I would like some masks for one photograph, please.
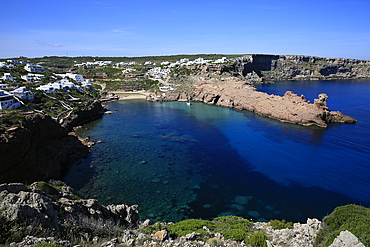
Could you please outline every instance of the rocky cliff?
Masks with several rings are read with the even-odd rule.
[[[332,122],[345,123],[356,123],[355,119],[340,112],[336,111],[332,111],[328,109],[327,104],[328,96],[325,94],[320,94],[318,99],[313,103],[306,100],[304,96],[299,96],[290,91],[286,92],[284,96],[271,95],[262,92],[258,92],[256,88],[243,81],[232,80],[222,81],[213,79],[207,80],[198,77],[192,80],[195,82],[190,90],[180,92],[176,91],[167,93],[158,97],[153,95],[149,95],[148,100],[175,101],[173,100],[184,101],[190,98],[192,100],[214,105],[251,111],[266,117],[269,117],[283,122],[287,122],[306,126],[315,125],[321,127],[327,127],[328,123]]]
[[[87,155],[89,151],[73,133],[69,132],[73,127],[100,116],[101,106],[99,102],[92,104],[91,108],[80,111],[71,112],[69,116],[60,124],[49,116],[37,113],[28,114],[21,119],[16,126],[3,128],[0,132],[0,183],[9,182],[18,182],[29,183],[40,180],[55,179],[60,179],[63,171],[68,165]],[[4,121],[6,120],[3,116],[0,120]]]
[[[350,78],[354,79],[365,78],[370,78],[370,61],[368,60],[347,59],[339,58],[326,58],[310,56],[299,56],[277,55],[248,55],[240,58],[236,59],[233,65],[223,68],[224,71],[230,71],[238,74],[251,81],[256,82],[279,80],[300,80],[304,79],[308,80],[339,79],[346,79]]]
[[[72,189],[63,183],[55,180],[53,185],[43,182],[34,182],[29,188],[20,183],[0,184],[0,244],[4,244],[4,242],[16,241],[30,234],[41,236],[56,236],[71,240],[77,240],[89,238],[93,235],[109,237],[117,228],[136,227],[139,221],[139,213],[136,205],[131,206],[125,205],[112,205],[104,206],[94,199],[81,199],[74,195]]]

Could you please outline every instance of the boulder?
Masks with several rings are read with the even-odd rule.
[[[359,241],[359,240],[357,237],[347,230],[346,231],[342,231],[336,239],[335,237],[333,244],[332,244],[328,247],[365,247],[365,245]]]

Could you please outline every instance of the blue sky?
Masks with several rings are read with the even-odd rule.
[[[208,0],[159,0],[155,1],[143,0],[91,0],[40,0],[34,1],[26,0],[8,1],[2,0],[1,5],[0,24],[0,58],[23,56],[32,57],[57,56],[143,56],[210,53],[225,54],[247,54],[256,53],[265,54],[304,55],[366,59],[370,59],[370,0],[315,0],[307,1],[287,0],[277,1],[267,0],[263,1],[233,0],[228,1]]]

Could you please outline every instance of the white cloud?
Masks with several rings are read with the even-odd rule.
[[[39,45],[53,47],[64,47],[64,45],[58,44],[51,44],[47,43],[40,39],[36,40],[36,41]]]

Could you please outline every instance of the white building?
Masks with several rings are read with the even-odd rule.
[[[216,60],[212,63],[225,63],[229,61],[226,57],[222,57],[222,58]]]
[[[182,58],[184,59],[180,59],[180,63],[185,63],[189,62],[189,59],[187,58]]]
[[[115,64],[117,65],[115,66],[125,66],[130,65],[128,63],[124,62],[120,62]]]
[[[15,80],[13,76],[9,73],[4,73],[4,75],[0,78],[4,80],[14,81]]]
[[[7,62],[17,64],[27,64],[25,62],[16,60],[7,60]]]
[[[15,109],[20,107],[21,106],[20,102],[16,101],[16,100],[13,95],[6,91],[2,90],[0,90],[0,109],[6,109],[4,108],[11,109]]]
[[[63,79],[59,81],[52,83],[47,83],[49,84],[39,86],[36,90],[40,90],[45,92],[46,93],[57,93],[56,89],[57,90],[69,90],[74,89],[78,90],[83,91],[83,90],[80,86],[76,85],[68,80],[69,79]]]
[[[29,81],[36,82],[41,80],[41,78],[45,78],[45,75],[41,74],[34,74],[30,73],[26,75],[22,75],[21,78],[27,81]]]
[[[0,62],[0,68],[6,68],[13,69],[14,67],[14,65],[12,64],[8,64],[4,62]]]
[[[61,77],[64,78],[68,77],[69,78],[74,80],[79,83],[81,83],[85,80],[84,79],[82,75],[70,73],[65,73],[67,74],[56,74],[56,75]]]
[[[8,85],[10,84],[0,84],[0,89],[12,89],[15,87],[10,86]]]
[[[159,79],[166,78],[171,71],[169,68],[163,69],[165,68],[158,67],[157,67],[150,69],[146,74],[150,77],[152,77],[156,79]]]
[[[45,72],[45,70],[42,66],[33,64],[26,64],[24,68],[26,71],[33,72]]]
[[[20,87],[10,92],[12,93],[12,94],[18,97],[26,100],[33,101],[35,97],[35,94],[30,91],[25,88],[27,87]]]
[[[159,87],[160,91],[166,92],[167,91],[173,91],[177,89],[178,88],[173,88],[169,86],[162,86],[164,87]]]
[[[124,73],[130,73],[134,71],[136,71],[136,69],[130,68],[127,68],[121,72]]]

